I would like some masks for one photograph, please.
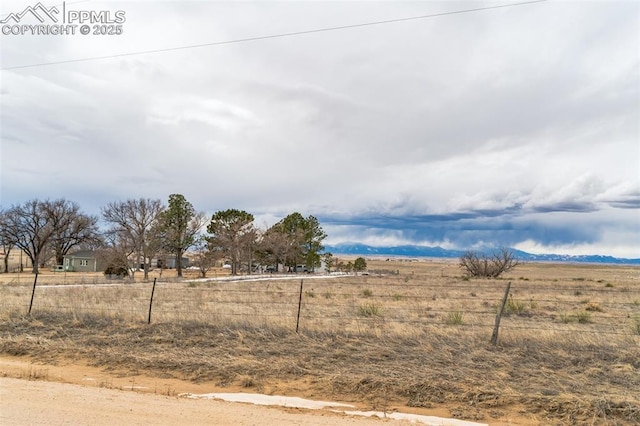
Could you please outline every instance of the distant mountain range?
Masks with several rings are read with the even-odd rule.
[[[336,255],[381,256],[386,256],[446,258],[458,258],[466,251],[460,250],[451,250],[438,247],[420,246],[416,245],[384,246],[379,247],[366,245],[357,243],[344,243],[331,246],[326,246],[325,250]],[[613,264],[619,264],[640,265],[640,259],[634,259],[618,258],[610,256],[598,255],[573,255],[551,254],[533,254],[514,249],[511,249],[517,259],[525,261],[542,262],[563,262]],[[491,252],[492,248],[479,251]]]

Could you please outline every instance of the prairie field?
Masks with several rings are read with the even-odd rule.
[[[197,279],[192,273],[180,280],[167,271],[146,281],[111,281],[98,274],[50,273],[39,276],[34,291],[32,274],[0,274],[0,353],[42,363],[81,362],[123,375],[137,374],[210,384],[217,388],[331,399],[359,404],[362,408],[389,411],[400,410],[422,413],[446,410],[449,416],[495,424],[640,424],[640,268],[629,266],[528,263],[497,279],[466,278],[455,261],[367,259],[367,275],[262,275],[230,277],[225,269],[210,272],[210,279]],[[500,320],[496,344],[490,342],[507,286],[511,287]]]

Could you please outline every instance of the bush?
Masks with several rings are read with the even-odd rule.
[[[570,314],[566,313],[562,313],[559,317],[560,321],[565,324],[568,324],[572,322],[572,318]]]
[[[463,269],[467,276],[485,278],[497,278],[504,273],[513,269],[521,263],[514,257],[513,251],[504,248],[489,255],[482,253],[470,251],[465,253],[460,257],[459,266]]]
[[[579,311],[575,313],[575,317],[578,323],[583,324],[591,323],[592,322],[591,317],[591,313],[587,311]]]
[[[118,277],[122,278],[127,277],[129,276],[129,272],[128,269],[121,266],[117,266],[111,265],[105,269],[104,274],[105,276],[114,277]]]
[[[598,312],[602,312],[602,309],[598,303],[594,302],[588,302],[585,307],[586,312],[587,311]]]
[[[464,313],[460,311],[453,311],[455,312],[450,312],[445,316],[444,320],[447,325],[460,325],[464,324]]]
[[[362,257],[358,257],[355,261],[353,265],[353,269],[356,271],[365,271],[367,267],[367,265],[366,260]]]
[[[379,305],[375,304],[366,304],[364,305],[358,306],[358,312],[357,312],[359,316],[367,317],[376,316],[381,316],[381,309]]]
[[[510,296],[505,306],[503,313],[505,315],[515,314],[516,315],[523,315],[527,313],[528,309],[526,303],[522,301],[515,300]]]

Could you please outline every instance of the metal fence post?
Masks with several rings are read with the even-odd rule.
[[[151,295],[150,300],[148,316],[148,324],[150,324],[151,320],[151,316],[153,299],[155,290],[156,282],[156,278],[154,278]]]
[[[299,300],[297,316],[296,331],[298,334],[300,317],[301,309],[302,296],[303,288],[303,280],[301,279],[300,283]]]
[[[32,308],[36,286],[36,284],[38,276],[38,272],[35,273],[35,274],[32,292],[29,308],[28,313],[28,315],[30,315]]]

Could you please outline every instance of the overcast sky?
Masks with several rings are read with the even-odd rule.
[[[256,216],[258,225],[270,224],[293,211],[318,217],[329,237],[326,243],[359,242],[374,245],[417,244],[467,249],[486,245],[509,246],[536,253],[595,254],[640,258],[640,3],[633,1],[552,1],[302,35],[18,69],[12,67],[203,44],[503,5],[508,1],[335,1],[329,2],[99,1],[67,2],[66,10],[126,12],[122,35],[1,35],[0,107],[1,143],[0,203],[4,208],[34,198],[67,198],[94,215],[108,202],[143,197],[166,199],[173,193],[181,193],[199,210],[245,209]],[[38,2],[2,1],[0,15],[2,19]],[[47,8],[62,3],[42,1]]]

